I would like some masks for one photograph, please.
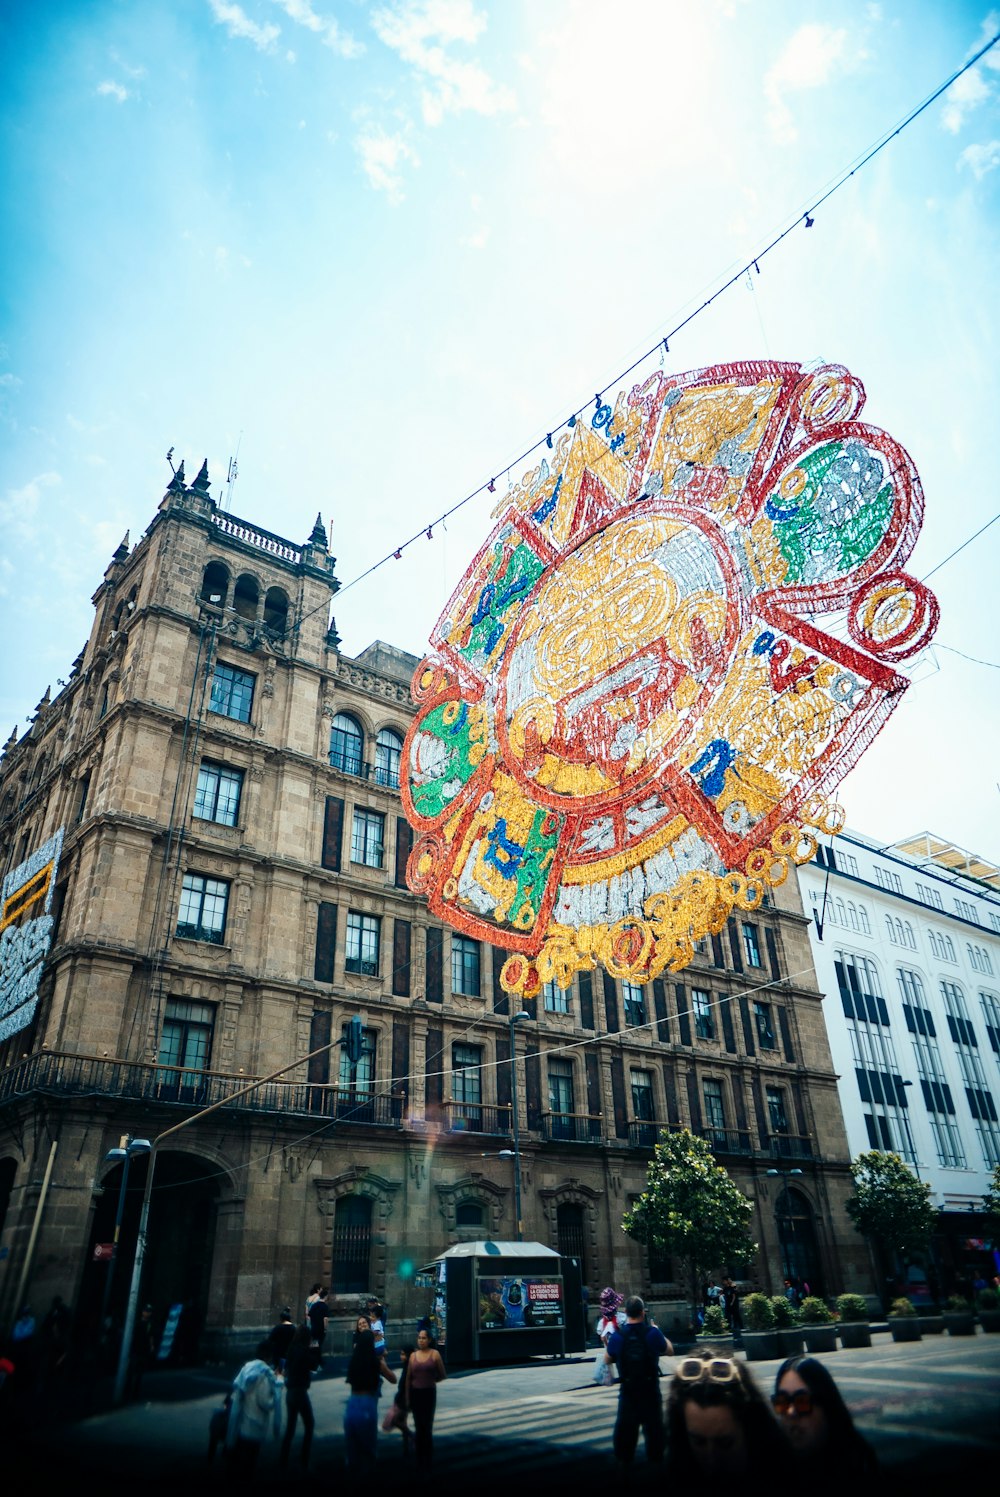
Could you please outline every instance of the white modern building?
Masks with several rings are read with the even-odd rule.
[[[804,909],[813,917],[810,932],[818,981],[827,998],[823,1006],[852,1158],[870,1148],[898,1152],[928,1185],[942,1221],[933,1252],[944,1290],[1000,1261],[981,1212],[982,1198],[1000,1154],[1000,868],[927,832],[888,846],[847,830],[799,870]]]

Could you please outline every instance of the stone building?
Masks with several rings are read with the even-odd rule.
[[[890,845],[847,830],[799,871],[819,981],[830,997],[824,1008],[852,1156],[874,1148],[898,1153],[927,1185],[940,1219],[930,1255],[908,1268],[914,1294],[926,1293],[928,1272],[943,1293],[997,1272],[991,1229],[982,1212],[982,1198],[1000,1158],[1000,868],[928,832]]]
[[[16,934],[43,895],[53,926],[35,1008],[19,968],[5,980],[0,1049],[0,1322],[27,1296],[42,1308],[56,1291],[91,1319],[103,1298],[121,1315],[147,1158],[133,1150],[125,1192],[117,1147],[189,1121],[157,1153],[144,1294],[159,1310],[183,1302],[181,1345],[206,1351],[245,1341],[322,1279],[343,1299],[371,1289],[406,1317],[426,1307],[413,1273],[456,1240],[514,1236],[511,1043],[516,1045],[524,1235],[578,1257],[592,1292],[610,1281],[665,1303],[683,1296],[671,1270],[621,1233],[621,1213],[641,1190],[658,1125],[702,1133],[752,1201],[760,1255],[744,1274],[772,1290],[791,1269],[826,1291],[867,1287],[867,1258],[845,1215],[848,1153],[807,931],[794,879],[756,913],[702,946],[689,970],[643,989],[586,973],[565,993],[549,987],[515,1017],[497,980],[504,953],[443,930],[404,883],[410,836],[397,789],[415,657],[378,641],[354,659],[343,656],[329,610],[338,585],[321,520],[301,546],[217,508],[204,469],[189,487],[179,469],[140,543],[119,546],[94,597],[94,629],[57,698],[43,697],[28,733],[7,743],[0,766],[0,850],[11,893],[3,914]],[[120,1262],[107,1278],[119,1201],[123,1203]],[[361,1018],[360,1055],[343,1046],[353,1015]],[[241,1087],[303,1062],[241,1097]],[[232,1102],[202,1119],[194,1115],[227,1096]]]

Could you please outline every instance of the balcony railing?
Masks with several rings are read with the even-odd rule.
[[[603,1142],[602,1117],[587,1114],[543,1112],[540,1119],[542,1138],[547,1141],[599,1144]]]
[[[511,1110],[509,1106],[499,1106],[488,1104],[453,1101],[440,1104],[440,1114],[450,1133],[464,1132],[503,1137],[511,1137]]]
[[[707,1142],[715,1154],[747,1157],[755,1154],[781,1157],[812,1158],[812,1143],[809,1138],[792,1135],[765,1135],[759,1146],[755,1146],[751,1132],[745,1129],[732,1129],[703,1124],[690,1130]],[[652,1149],[658,1141],[661,1131],[678,1132],[685,1124],[633,1120],[628,1123],[628,1142],[630,1147]]]
[[[399,789],[399,770],[375,763],[364,761],[354,755],[335,750],[329,753],[329,766],[344,774],[360,778],[391,789]]]
[[[808,1159],[813,1157],[813,1140],[808,1136],[795,1135],[784,1133],[772,1133],[762,1140],[762,1150],[776,1157],[785,1158]]]
[[[70,1096],[113,1097],[201,1108],[232,1097],[253,1078],[246,1076],[124,1061],[119,1059],[46,1052],[27,1057],[0,1074],[0,1104],[36,1093]],[[404,1121],[405,1103],[401,1094],[387,1096],[379,1092],[300,1081],[272,1081],[233,1101],[232,1110],[254,1113],[320,1115],[341,1123],[400,1127]]]

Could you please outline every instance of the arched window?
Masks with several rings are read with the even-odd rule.
[[[251,622],[256,622],[259,593],[258,585],[255,579],[245,574],[238,579],[234,590],[233,603],[234,611],[242,618]]]
[[[375,778],[377,783],[393,788],[398,788],[399,784],[401,754],[403,741],[400,735],[392,729],[384,728],[377,734],[375,757]]]
[[[360,727],[354,718],[344,713],[339,713],[333,720],[330,739],[329,761],[331,766],[349,774],[358,775],[362,774],[363,758],[363,735]]]
[[[229,573],[223,564],[213,560],[206,567],[204,571],[200,597],[202,601],[220,609],[225,606],[229,587]]]
[[[912,950],[916,950],[916,944],[915,937],[912,925],[909,921],[903,923],[905,939],[905,944]]]
[[[856,906],[853,901],[849,901],[847,905],[848,917],[851,929],[855,931],[859,930],[858,914]]]
[[[288,600],[287,596],[281,588],[273,587],[267,590],[265,597],[263,616],[263,626],[266,632],[273,636],[283,635],[287,628]]]
[[[866,934],[871,934],[871,930],[869,918],[867,910],[863,904],[858,904],[858,911],[861,931]]]
[[[340,1197],[336,1204],[333,1231],[333,1256],[331,1278],[331,1286],[340,1293],[361,1293],[370,1287],[369,1268],[370,1260],[372,1203],[370,1199],[354,1195]]]
[[[787,1186],[778,1196],[775,1205],[775,1219],[784,1276],[799,1284],[808,1283],[812,1294],[823,1296],[824,1287],[812,1206],[803,1192]]]
[[[835,901],[837,916],[837,924],[843,928],[847,928],[847,917],[843,898],[837,897]]]

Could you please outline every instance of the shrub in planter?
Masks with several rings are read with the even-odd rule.
[[[986,1332],[1000,1332],[1000,1292],[992,1288],[985,1288],[978,1293],[976,1302],[980,1323]]]
[[[705,1308],[701,1334],[706,1338],[716,1338],[728,1336],[731,1332],[721,1306],[712,1304]]]
[[[840,1319],[840,1339],[843,1348],[852,1349],[871,1346],[871,1334],[867,1302],[864,1297],[856,1294],[846,1293],[837,1297],[836,1304],[837,1313]]]
[[[944,1318],[945,1328],[949,1335],[974,1335],[975,1323],[973,1308],[971,1302],[961,1296],[953,1295],[947,1299],[944,1309]]]
[[[743,1344],[748,1360],[775,1359],[781,1354],[780,1346],[775,1326],[774,1311],[771,1300],[761,1293],[756,1292],[744,1297],[741,1306],[743,1321]]]
[[[837,1349],[837,1326],[834,1316],[823,1299],[816,1296],[808,1296],[803,1299],[799,1312],[806,1348],[811,1353],[833,1351]]]
[[[803,1350],[803,1336],[799,1321],[798,1311],[786,1296],[772,1296],[770,1300],[774,1313],[776,1330],[781,1354],[785,1357],[797,1355]]]
[[[921,1324],[911,1300],[901,1297],[893,1301],[888,1312],[888,1321],[894,1342],[907,1342],[921,1339]]]

